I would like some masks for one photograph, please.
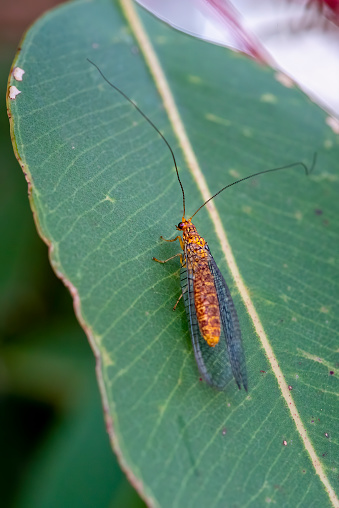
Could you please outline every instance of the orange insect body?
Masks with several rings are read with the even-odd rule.
[[[171,242],[179,240],[183,253],[171,257],[180,256],[181,265],[180,278],[182,293],[178,301],[183,297],[191,334],[192,343],[196,360],[200,373],[206,382],[218,389],[224,389],[233,374],[239,389],[242,384],[247,391],[247,378],[245,360],[242,344],[239,322],[232,298],[226,283],[213,257],[206,241],[198,233],[196,228],[192,223],[192,217],[187,219],[183,216],[182,221],[175,228],[183,234],[171,240],[165,240]],[[163,263],[169,260],[159,261]]]
[[[219,342],[221,329],[219,305],[214,279],[208,264],[209,253],[207,250],[207,243],[198,233],[196,228],[192,223],[190,219],[186,220],[184,218],[177,228],[183,232],[183,246],[186,253],[186,264],[193,270],[194,276],[194,280],[193,284],[195,309],[201,334],[209,346],[214,347]]]

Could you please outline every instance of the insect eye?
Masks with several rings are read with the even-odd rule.
[[[182,222],[180,222],[177,227],[178,227],[178,229],[182,230],[184,227],[184,223]]]

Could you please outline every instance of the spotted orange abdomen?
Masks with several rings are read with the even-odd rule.
[[[194,299],[197,318],[201,334],[209,346],[213,347],[218,344],[220,337],[220,316],[218,299],[213,276],[206,261],[205,260],[196,265],[194,272]]]

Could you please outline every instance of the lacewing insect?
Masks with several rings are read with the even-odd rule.
[[[312,171],[316,161],[315,153],[310,172],[304,163],[298,162],[276,168],[261,171],[240,179],[225,186],[201,205],[190,218],[185,219],[185,194],[178,170],[175,157],[171,147],[163,135],[153,123],[129,97],[107,79],[97,65],[88,59],[97,69],[105,81],[135,107],[136,109],[161,137],[171,152],[183,199],[183,216],[176,228],[183,235],[167,240],[161,237],[165,241],[170,242],[179,241],[182,251],[166,260],[152,259],[157,262],[165,263],[176,257],[180,257],[181,270],[180,275],[182,292],[173,309],[174,311],[182,296],[184,301],[196,361],[202,377],[210,385],[220,390],[224,389],[233,376],[239,389],[243,386],[247,392],[248,386],[245,359],[239,322],[234,304],[228,287],[218,267],[204,238],[200,236],[192,222],[192,218],[210,201],[226,189],[245,180],[262,174],[289,168],[300,165],[305,169],[306,175]]]

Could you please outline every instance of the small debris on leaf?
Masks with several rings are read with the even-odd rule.
[[[18,81],[22,81],[23,77],[23,74],[25,74],[25,71],[22,69],[18,67],[15,67],[12,72],[14,79],[16,79]]]
[[[17,95],[21,93],[20,89],[19,91],[15,86],[10,86],[9,91],[9,98],[13,100],[15,99]]]

